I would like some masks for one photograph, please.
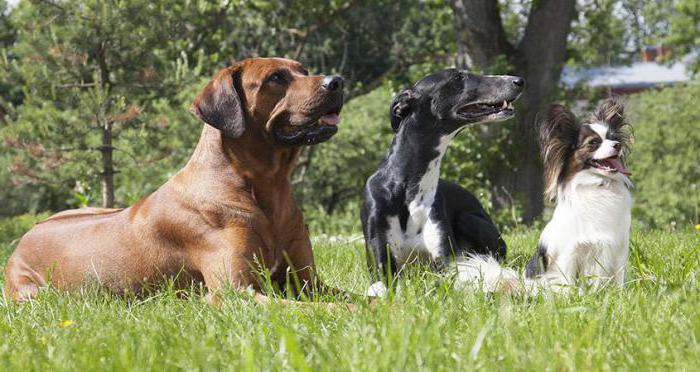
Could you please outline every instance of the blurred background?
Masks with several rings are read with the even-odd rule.
[[[565,102],[582,114],[607,95],[620,94],[628,103],[628,117],[636,132],[628,168],[636,185],[634,217],[640,226],[674,228],[698,223],[699,194],[700,86],[696,73],[700,70],[700,2],[696,0],[645,1],[641,0],[422,0],[238,1],[84,0],[0,1],[0,218],[32,215],[84,206],[124,207],[155,190],[185,164],[203,125],[186,110],[196,94],[217,69],[252,56],[281,56],[300,60],[314,73],[341,74],[346,78],[347,102],[342,114],[339,133],[327,143],[304,150],[293,180],[312,234],[359,233],[359,196],[366,177],[374,171],[392,140],[387,109],[394,93],[434,70],[456,66],[483,73],[522,75],[527,80],[527,91],[518,102],[518,116],[509,122],[467,129],[456,138],[443,161],[443,177],[457,181],[477,194],[503,230],[538,223],[549,208],[542,198],[542,168],[534,129],[536,113],[551,102]]]

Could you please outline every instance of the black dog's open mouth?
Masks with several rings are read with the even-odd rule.
[[[501,114],[498,116],[512,116],[514,113],[514,109],[512,103],[514,100],[504,100],[497,103],[471,103],[461,107],[456,112],[458,116],[468,119],[473,119],[496,114]]]
[[[618,173],[618,172],[627,176],[631,176],[631,173],[625,169],[624,165],[623,165],[618,156],[614,156],[604,159],[591,159],[589,163],[593,167],[600,170],[611,173]]]
[[[317,118],[310,120],[308,124],[299,126],[287,131],[276,131],[275,135],[278,141],[287,145],[291,145],[295,146],[302,145],[314,145],[325,141],[329,139],[337,133],[340,119],[340,114],[341,106],[331,109]]]

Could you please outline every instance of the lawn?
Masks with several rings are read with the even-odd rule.
[[[374,310],[363,306],[356,313],[322,307],[309,309],[272,304],[260,305],[235,292],[228,293],[219,309],[205,304],[202,295],[194,293],[184,300],[168,288],[149,298],[131,301],[95,291],[71,296],[48,291],[37,302],[21,305],[0,305],[0,369],[5,370],[132,370],[394,370],[412,369],[443,370],[545,370],[633,369],[696,370],[700,359],[700,288],[698,274],[700,256],[698,241],[700,235],[689,227],[682,231],[633,230],[628,283],[624,288],[548,299],[521,300],[452,289],[449,277],[423,273],[408,274],[394,298],[382,300]],[[361,240],[335,241],[315,238],[315,250],[322,277],[332,285],[360,293],[369,285]],[[525,230],[505,236],[510,248],[509,264],[522,267],[535,245],[538,231]],[[23,231],[33,222],[30,216],[0,223],[0,257],[4,263]]]

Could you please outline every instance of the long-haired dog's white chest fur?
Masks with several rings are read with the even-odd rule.
[[[551,220],[542,232],[538,245],[547,260],[545,275],[559,283],[572,285],[578,280],[592,279],[598,284],[602,281],[613,280],[618,284],[623,284],[628,254],[632,199],[630,191],[631,183],[625,175],[619,175],[613,179],[602,177],[589,171],[580,171],[558,193],[557,204]]]

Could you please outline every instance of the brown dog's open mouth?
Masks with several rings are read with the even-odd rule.
[[[319,125],[337,126],[339,124],[340,118],[339,113],[337,112],[332,112],[334,113],[329,113],[322,116],[318,121]]]
[[[512,103],[514,99],[512,100],[504,100],[500,102],[492,103],[472,103],[462,106],[456,111],[457,115],[466,119],[474,119],[495,114],[501,114],[504,116],[510,116],[514,114],[514,109]]]
[[[275,132],[275,136],[279,142],[288,145],[296,146],[301,145],[314,145],[325,141],[329,139],[337,133],[338,127],[340,120],[340,107],[336,107],[328,111],[315,120],[310,120],[309,124],[292,127],[288,127]]]

